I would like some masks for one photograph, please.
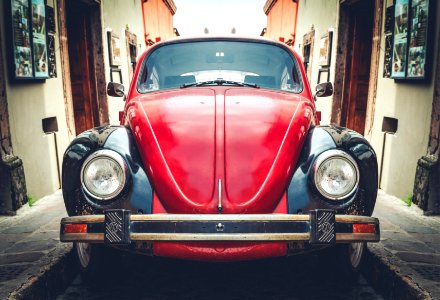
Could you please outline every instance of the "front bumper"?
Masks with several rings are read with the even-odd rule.
[[[118,244],[128,244],[133,241],[241,241],[287,241],[301,241],[313,244],[323,244],[361,242],[378,242],[380,238],[379,219],[371,217],[350,215],[335,215],[334,211],[328,210],[319,210],[311,211],[309,215],[263,214],[218,215],[180,214],[131,215],[129,211],[123,210],[109,210],[103,215],[90,215],[67,217],[61,220],[60,238],[62,242],[80,242]]]

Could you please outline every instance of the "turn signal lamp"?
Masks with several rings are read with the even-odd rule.
[[[64,234],[77,233],[87,233],[87,224],[65,224],[64,227]]]
[[[353,233],[376,233],[376,231],[375,224],[353,224]]]

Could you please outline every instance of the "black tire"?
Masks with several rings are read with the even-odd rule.
[[[76,260],[80,270],[80,274],[83,282],[88,285],[93,285],[101,283],[108,280],[112,274],[115,275],[119,274],[118,269],[120,266],[120,253],[116,250],[99,244],[81,243],[74,243]]]
[[[329,249],[326,249],[321,258],[321,265],[325,270],[326,275],[340,283],[354,284],[358,281],[365,255],[366,249],[366,243],[351,243],[349,244],[345,244],[337,245]]]
[[[339,246],[338,253],[338,257],[341,267],[341,273],[344,278],[351,283],[353,283],[358,281],[362,265],[364,260],[366,249],[366,243],[352,243],[350,244],[344,244]]]

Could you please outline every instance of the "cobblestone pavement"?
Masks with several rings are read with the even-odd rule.
[[[54,194],[43,198],[38,201],[31,207],[27,206],[20,209],[17,215],[12,217],[0,216],[0,299],[7,299],[10,294],[31,282],[37,281],[53,264],[58,258],[63,257],[71,250],[71,244],[61,244],[59,241],[59,220],[66,215],[65,209],[60,190]]]
[[[424,216],[421,210],[415,205],[408,207],[404,202],[397,198],[386,194],[380,190],[378,194],[376,206],[373,215],[379,218],[381,225],[381,242],[377,244],[370,244],[369,248],[372,253],[378,256],[384,265],[383,269],[391,270],[410,285],[419,290],[417,298],[425,298],[440,299],[440,216]],[[385,282],[384,291],[392,283],[387,279],[377,277],[383,274],[383,272],[376,272],[375,277],[379,286],[381,281]],[[401,296],[394,293],[389,297],[398,298]],[[374,284],[376,280],[372,278],[371,280]]]
[[[0,217],[0,299],[53,299],[57,293],[64,293],[58,299],[231,299],[382,299],[370,286],[378,289],[386,299],[440,299],[440,216],[425,216],[414,206],[408,207],[401,201],[380,191],[374,215],[380,218],[382,234],[381,243],[369,244],[369,253],[364,274],[371,286],[362,278],[355,286],[342,285],[334,280],[339,274],[333,274],[329,277],[323,276],[317,267],[313,256],[304,256],[288,259],[277,259],[253,262],[215,264],[179,261],[167,259],[142,257],[135,259],[127,255],[124,266],[107,285],[105,289],[91,288],[82,283],[79,277],[72,283],[76,270],[72,261],[71,244],[59,243],[59,220],[66,215],[61,192],[40,199],[34,206],[21,209],[16,217]]]
[[[56,300],[97,299],[239,299],[368,299],[384,299],[362,278],[353,286],[333,280],[338,277],[337,273],[324,279],[321,275],[315,258],[309,255],[249,262],[231,263],[205,263],[130,255],[123,258],[123,267],[114,273],[104,287],[88,287],[78,276],[64,294],[59,296]]]

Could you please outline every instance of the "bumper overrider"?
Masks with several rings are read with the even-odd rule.
[[[313,210],[307,215],[271,214],[218,214],[214,215],[202,214],[158,214],[144,215],[132,214],[127,210],[108,210],[102,215],[89,215],[66,217],[61,220],[60,238],[62,242],[83,242],[122,245],[138,241],[232,241],[259,241],[263,242],[274,241],[301,241],[313,244],[324,244],[362,242],[378,242],[380,238],[379,219],[372,217],[349,215],[336,215],[333,210]]]

